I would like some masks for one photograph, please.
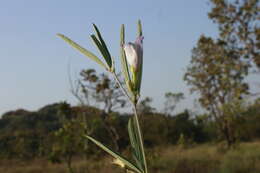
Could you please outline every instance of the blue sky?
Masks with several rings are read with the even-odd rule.
[[[17,1],[12,0],[1,2],[0,11],[0,61],[0,77],[1,81],[0,90],[0,114],[6,111],[21,108],[32,110],[36,110],[42,106],[52,103],[65,100],[73,104],[77,104],[77,101],[70,92],[70,87],[68,77],[68,64],[70,64],[71,74],[72,78],[77,78],[81,69],[88,68],[94,68],[99,72],[104,72],[101,68],[70,47],[55,35],[57,33],[62,33],[68,36],[85,47],[98,54],[94,46],[88,37],[93,31],[91,24],[96,23],[100,29],[115,59],[117,64],[120,64],[119,57],[119,34],[120,26],[123,22],[126,27],[126,40],[133,41],[136,35],[136,23],[138,19],[142,19],[144,36],[144,71],[142,91],[142,97],[149,96],[154,99],[154,106],[160,110],[164,100],[164,93],[168,91],[177,92],[184,92],[187,98],[180,107],[192,107],[193,101],[193,97],[189,96],[188,88],[182,80],[185,68],[188,64],[190,60],[190,51],[195,45],[200,35],[203,34],[215,37],[217,33],[216,25],[211,22],[207,17],[207,12],[211,9],[207,0],[198,0],[194,1],[188,0],[166,0],[162,1],[152,0],[145,0],[141,1],[135,0],[130,1],[118,0],[105,1],[97,0],[93,1],[81,0],[70,1],[46,0],[42,1],[28,0],[21,0]]]

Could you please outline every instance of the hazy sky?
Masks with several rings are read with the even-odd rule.
[[[98,54],[88,35],[93,34],[92,23],[96,23],[103,35],[117,64],[120,64],[119,57],[119,34],[120,26],[123,22],[126,27],[126,41],[135,41],[136,31],[136,23],[138,19],[142,19],[144,36],[144,71],[142,91],[142,95],[153,97],[155,106],[160,110],[164,99],[164,93],[168,91],[185,93],[187,98],[180,107],[192,107],[192,99],[189,95],[188,87],[182,80],[185,68],[190,60],[190,52],[201,34],[212,36],[217,36],[217,27],[206,17],[210,7],[207,0],[133,0],[129,1],[121,0],[91,0],[41,0],[10,0],[1,2],[0,11],[0,80],[0,114],[6,111],[21,108],[35,110],[47,104],[65,100],[73,104],[78,103],[70,92],[70,87],[68,77],[68,64],[70,64],[71,76],[76,79],[81,69],[88,68],[95,68],[99,72],[104,72],[101,68],[70,47],[54,34],[63,33],[90,50]]]

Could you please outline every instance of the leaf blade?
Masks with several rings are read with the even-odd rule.
[[[106,51],[103,46],[100,42],[96,37],[96,36],[92,34],[91,37],[93,41],[99,50],[105,60],[107,64],[110,68],[112,67],[112,62],[106,57],[108,56]],[[111,65],[109,65],[110,63]]]
[[[69,38],[62,34],[57,34],[57,36],[58,36],[64,40],[66,42],[71,45],[71,46],[79,51],[86,56],[100,65],[106,69],[107,69],[107,66],[95,55],[86,49],[80,46],[80,45],[73,41]]]
[[[97,34],[99,40],[104,50],[104,53],[107,55],[103,57],[106,59],[107,63],[110,68],[112,67],[112,59],[108,49],[105,43],[105,42],[102,37],[101,33],[100,33],[98,28],[94,23],[93,25],[95,30]]]
[[[132,154],[135,161],[138,167],[143,170],[144,166],[143,168],[142,152],[141,154],[140,142],[138,145],[138,137],[136,135],[136,130],[133,124],[133,119],[134,118],[130,117],[128,123],[128,130],[130,141],[132,148],[132,152],[133,152]]]
[[[138,173],[142,173],[142,171],[140,170],[133,164],[129,161],[124,158],[124,157],[119,155],[119,154],[114,152],[104,145],[100,143],[100,142],[89,136],[85,135],[84,137],[88,139],[94,143],[99,147],[105,151],[109,154],[113,156],[113,157],[118,159],[120,160],[127,166],[131,169],[137,172]]]

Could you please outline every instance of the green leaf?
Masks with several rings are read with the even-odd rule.
[[[115,152],[114,152],[110,149],[104,145],[100,143],[100,142],[89,136],[85,135],[84,137],[88,139],[94,143],[102,149],[111,155],[115,158],[120,160],[121,161],[129,168],[137,172],[137,173],[141,173],[143,172],[139,169],[132,163],[122,156]]]
[[[128,131],[131,145],[132,149],[132,154],[139,169],[143,170],[144,166],[143,167],[143,162],[141,150],[140,142],[137,135],[137,129],[135,125],[134,121],[132,117],[130,117],[128,123]]]
[[[57,34],[58,36],[64,40],[74,48],[81,52],[83,54],[91,59],[106,69],[107,69],[107,66],[95,55],[86,49],[82,47],[75,42],[73,41],[69,38],[61,34]]]
[[[103,49],[103,51],[102,55],[104,52],[105,56],[103,55],[107,63],[110,68],[112,67],[112,63],[111,56],[107,47],[97,27],[94,23],[93,25],[96,32],[101,45],[102,45]]]
[[[108,56],[106,51],[100,42],[96,37],[96,36],[92,34],[91,37],[93,41],[101,53],[107,64],[111,69],[112,66],[112,62],[110,58],[107,58]],[[110,63],[111,65],[109,65]]]
[[[125,81],[126,84],[129,92],[133,95],[132,90],[132,84],[131,80],[128,66],[125,53],[123,46],[125,43],[125,29],[123,23],[121,27],[120,38],[120,47],[121,47],[120,51],[121,57],[121,61],[122,69]]]

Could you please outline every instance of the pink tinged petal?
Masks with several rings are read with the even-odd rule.
[[[135,43],[128,42],[130,43],[126,44],[123,45],[126,56],[127,61],[129,65],[133,67],[136,70],[134,71],[138,71],[138,69],[141,63],[142,63],[143,55],[143,36],[140,36],[139,38],[138,36],[135,42]]]
[[[143,56],[143,38],[145,37],[141,36],[139,38],[138,36],[135,42],[135,49],[137,53],[138,58],[137,63],[137,68],[142,70]]]
[[[138,36],[135,42],[135,44],[138,44],[142,46],[144,37],[143,36],[139,36],[139,38]]]
[[[138,65],[139,67],[140,63],[142,63],[143,55],[143,41],[144,37],[143,36],[139,36],[139,38],[138,36],[135,42],[135,48],[137,53],[138,59]]]
[[[137,67],[138,63],[137,65],[138,56],[137,52],[135,48],[135,44],[131,43],[126,44],[124,45],[124,49],[126,56],[127,61],[129,65],[136,69],[138,66]]]

